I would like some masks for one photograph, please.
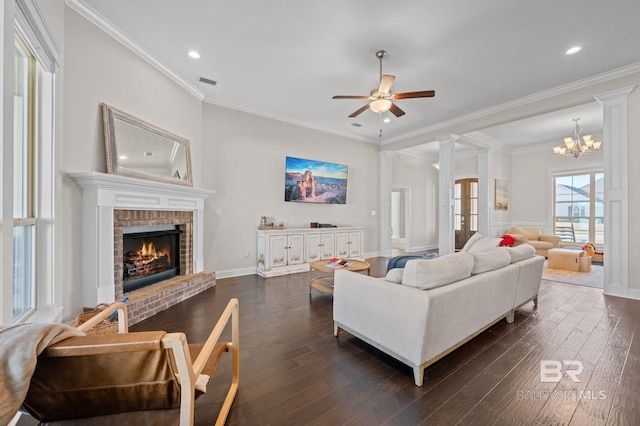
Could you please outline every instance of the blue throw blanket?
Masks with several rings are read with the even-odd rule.
[[[426,253],[424,254],[403,255],[390,258],[387,264],[387,272],[392,269],[397,268],[404,268],[407,261],[413,259],[432,259],[438,257],[438,253]]]

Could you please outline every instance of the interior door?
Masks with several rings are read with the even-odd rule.
[[[464,179],[456,180],[455,184],[454,207],[455,235],[455,249],[460,250],[471,236],[477,231],[478,219],[478,181],[476,177],[471,179]]]

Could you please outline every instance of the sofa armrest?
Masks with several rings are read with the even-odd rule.
[[[336,270],[335,275],[333,309],[333,318],[337,326],[350,329],[392,351],[404,359],[418,365],[422,363],[421,358],[426,326],[429,310],[429,294],[423,290],[344,270]]]
[[[540,241],[542,241],[552,243],[555,248],[559,247],[560,241],[561,243],[561,238],[560,236],[552,235],[546,235],[542,234],[541,236],[540,234]]]

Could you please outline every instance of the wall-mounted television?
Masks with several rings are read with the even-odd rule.
[[[286,157],[285,176],[285,201],[292,202],[335,204],[346,204],[348,166],[339,164],[311,160],[292,157]]]

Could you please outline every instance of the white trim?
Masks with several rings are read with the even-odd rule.
[[[72,9],[127,48],[178,84],[202,102],[205,94],[176,72],[165,65],[118,27],[81,0],[65,0],[65,3]]]
[[[397,137],[386,140],[381,144],[382,146],[426,134],[488,116],[506,111],[550,98],[618,78],[640,72],[640,63],[636,63],[593,76],[589,77],[561,86],[490,107],[485,109],[444,121],[435,124]]]
[[[100,303],[112,303],[115,299],[114,264],[114,209],[145,210],[190,211],[193,213],[192,237],[193,245],[193,273],[201,272],[204,268],[204,201],[213,191],[160,182],[150,181],[124,176],[94,172],[68,174],[83,190],[83,265],[82,269],[83,287],[83,306],[95,306]]]
[[[30,45],[32,52],[37,58],[40,63],[49,73],[55,73],[55,68],[59,63],[60,50],[48,25],[46,19],[37,2],[33,0],[15,0],[16,6],[16,12],[15,17],[17,25],[23,34],[23,36]]]

